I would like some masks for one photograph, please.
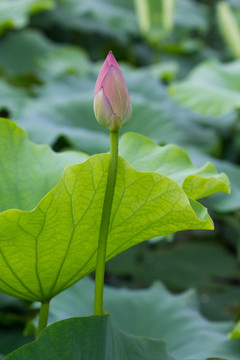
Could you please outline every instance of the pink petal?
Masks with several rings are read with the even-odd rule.
[[[119,68],[120,71],[120,68],[112,52],[113,51],[110,51],[107,57],[107,58],[109,65],[109,66],[113,65],[118,68]]]
[[[109,123],[111,119],[114,114],[114,112],[108,99],[104,92],[103,88],[101,88],[94,96],[94,110],[95,116],[98,122],[103,126],[108,127]]]
[[[119,66],[112,52],[113,51],[110,51],[107,56],[103,64],[98,76],[96,83],[95,90],[95,94],[102,86],[102,82],[110,66],[113,65],[119,69],[120,70]]]
[[[126,113],[128,109],[129,99],[129,95],[126,83],[119,67],[115,67],[114,65],[111,65],[102,82],[102,86],[107,97],[111,105],[114,112],[123,120]]]

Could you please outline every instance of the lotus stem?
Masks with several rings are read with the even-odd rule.
[[[103,295],[104,281],[105,265],[107,244],[108,232],[111,212],[113,199],[116,180],[118,161],[118,131],[110,131],[110,140],[111,144],[110,149],[110,154],[108,175],[106,188],[104,201],[103,206],[101,221],[99,233],[98,248],[96,268],[95,285],[94,312],[95,315],[103,315]]]

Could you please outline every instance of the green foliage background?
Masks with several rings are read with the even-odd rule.
[[[215,224],[215,231],[191,231],[179,233],[166,238],[154,238],[123,253],[107,263],[106,284],[118,288],[123,286],[132,290],[110,289],[106,296],[107,309],[113,313],[112,320],[103,320],[99,327],[108,328],[117,343],[123,341],[126,350],[128,339],[118,330],[113,330],[115,326],[137,337],[142,335],[166,341],[166,347],[160,342],[156,344],[156,354],[162,350],[162,359],[201,360],[216,357],[234,360],[240,357],[239,340],[228,340],[228,334],[239,317],[240,309],[239,263],[240,225],[240,130],[239,122],[240,86],[238,41],[240,32],[240,6],[238,1],[229,1],[230,17],[226,11],[222,11],[222,1],[187,0],[163,1],[143,1],[144,11],[139,7],[140,1],[114,0],[1,0],[0,8],[0,115],[15,122],[28,133],[30,140],[40,145],[35,145],[25,139],[18,151],[22,162],[13,162],[13,174],[17,163],[24,170],[25,198],[17,199],[8,181],[1,179],[1,211],[12,208],[31,210],[58,182],[66,165],[83,162],[88,156],[109,151],[108,133],[95,121],[92,108],[94,86],[99,69],[109,50],[113,51],[120,64],[127,82],[133,106],[133,119],[120,133],[132,131],[148,137],[160,145],[175,144],[186,150],[195,166],[200,167],[210,161],[220,173],[225,172],[231,180],[231,194],[216,194],[200,201],[208,207]],[[32,340],[32,319],[37,312],[31,303],[14,299],[2,294],[0,298],[0,353],[6,355],[23,344]],[[137,332],[127,319],[121,320],[120,312],[112,310],[115,302],[123,293],[126,304],[131,303],[133,297],[139,297],[140,290],[150,299],[147,306],[139,301],[139,307],[152,306],[173,296],[170,308],[166,314],[172,313],[175,320],[169,328],[170,337],[165,336],[162,329],[149,330],[145,320],[146,331]],[[122,154],[136,170],[157,171],[164,175],[170,175],[171,169],[159,165],[154,157],[159,147],[150,142],[143,143],[126,135],[122,139]],[[60,314],[61,294],[53,307],[52,318],[57,321],[71,316],[90,315],[92,311],[86,311],[87,303],[73,286],[71,297],[75,303],[81,301],[85,311]],[[5,127],[0,127],[1,145],[1,173],[13,157]],[[170,295],[169,291],[177,294],[188,289],[187,313],[190,323],[189,328],[184,321],[176,322],[179,306],[175,304],[183,295]],[[202,337],[199,327],[220,342],[194,343],[193,339]],[[186,175],[198,176],[193,166],[186,159]],[[173,341],[180,333],[184,337],[182,347]],[[202,171],[203,178],[213,171],[210,165]],[[28,165],[43,162],[34,168],[35,178],[31,178],[33,168]],[[192,296],[188,288],[195,288],[194,300],[189,300]],[[196,325],[190,339],[191,320]],[[148,346],[138,342],[142,339],[136,338],[135,346]],[[189,189],[193,192],[189,178],[185,185]],[[136,314],[137,319],[144,312],[141,308]],[[141,159],[141,151],[148,154],[145,159]],[[167,150],[161,158],[167,160]],[[159,281],[164,285],[152,285]],[[230,321],[223,325],[220,321]],[[215,322],[209,324],[206,319]]]

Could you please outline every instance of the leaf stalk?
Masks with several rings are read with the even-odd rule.
[[[48,318],[49,309],[49,305],[50,299],[49,301],[43,302],[42,301],[39,315],[39,319],[37,332],[36,336],[38,337],[43,329],[47,326]]]
[[[101,220],[99,233],[98,246],[97,260],[96,265],[95,288],[94,307],[94,315],[103,315],[103,294],[104,280],[105,266],[106,256],[107,242],[110,219],[115,186],[116,180],[118,161],[118,131],[110,131],[110,154],[108,175],[105,194],[104,200]]]

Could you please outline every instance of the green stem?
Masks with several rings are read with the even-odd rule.
[[[41,305],[39,317],[38,327],[37,332],[37,338],[41,332],[47,325],[49,309],[49,302],[51,301],[46,301],[48,302],[42,302]]]
[[[108,233],[111,211],[116,180],[117,169],[118,163],[118,131],[110,131],[110,142],[111,140],[110,155],[109,166],[107,182],[103,207],[100,228],[99,232],[98,247],[97,260],[96,265],[95,288],[94,311],[95,315],[103,315],[103,294],[104,280],[105,266],[106,252]]]

